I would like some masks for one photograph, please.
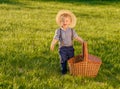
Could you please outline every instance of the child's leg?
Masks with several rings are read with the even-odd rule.
[[[68,50],[68,59],[72,58],[74,55],[74,48],[72,47],[71,46]]]
[[[67,48],[66,47],[62,47],[61,49],[60,47],[59,53],[61,62],[61,66],[62,70],[61,69],[62,74],[66,74],[67,72],[67,62],[68,58],[67,53]]]
[[[65,63],[61,63],[62,70],[62,74],[66,74],[67,72],[67,61],[63,62]]]

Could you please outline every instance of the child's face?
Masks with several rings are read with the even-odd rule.
[[[65,17],[61,18],[61,25],[64,29],[68,28],[71,22],[71,21],[70,17]]]

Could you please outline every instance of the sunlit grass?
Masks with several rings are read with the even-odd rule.
[[[38,0],[32,1],[22,0],[17,1],[13,0],[6,1],[0,1],[0,88],[3,89],[61,89],[119,89],[120,87],[119,82],[120,84],[120,62],[119,58],[120,58],[119,54],[120,50],[119,46],[120,42],[119,37],[120,39],[120,26],[119,28],[120,22],[120,3],[110,2],[89,2],[85,1],[81,2],[77,1],[68,2],[62,1],[40,1]],[[53,53],[49,49],[50,43],[53,37],[55,31],[58,27],[55,22],[55,17],[57,12],[62,9],[67,9],[72,11],[76,15],[77,19],[77,24],[75,28],[74,28],[78,34],[81,37],[88,42],[89,53],[98,56],[102,59],[102,64],[100,68],[99,72],[96,78],[89,78],[77,77],[71,76],[69,73],[63,77],[60,72],[60,66],[58,52],[58,46],[57,44]],[[80,54],[81,52],[81,45],[76,41],[74,45],[75,51],[75,55]]]

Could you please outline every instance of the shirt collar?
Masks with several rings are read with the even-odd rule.
[[[65,30],[62,28],[64,27],[60,27],[60,28],[65,31],[71,29],[69,27]]]

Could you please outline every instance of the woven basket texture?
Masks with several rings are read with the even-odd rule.
[[[86,77],[84,76],[89,77],[95,77],[98,73],[100,67],[102,63],[101,59],[99,57],[89,54],[88,55],[87,42],[84,42],[83,45],[83,50],[82,54],[78,55],[73,57],[68,60],[68,64],[70,72],[70,74],[74,75],[75,76],[81,76]]]

